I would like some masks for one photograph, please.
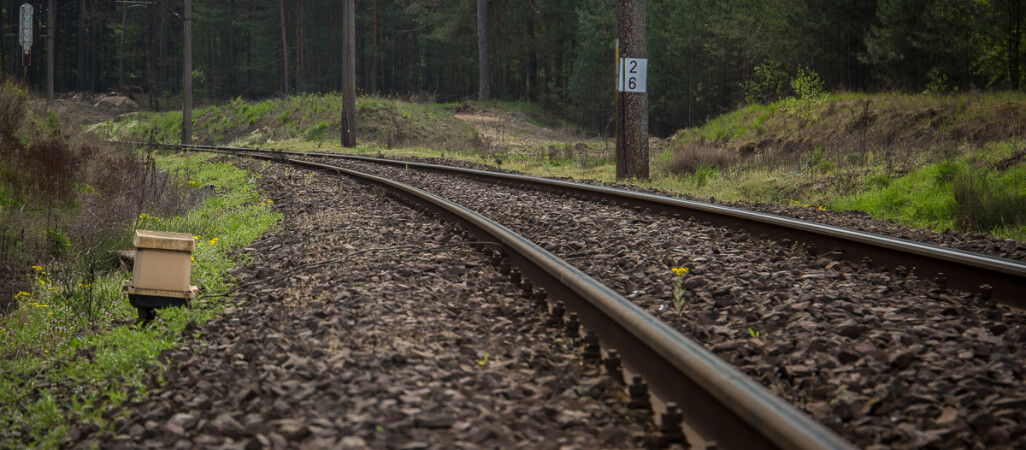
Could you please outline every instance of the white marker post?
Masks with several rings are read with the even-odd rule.
[[[646,93],[647,83],[647,58],[622,58],[620,69],[621,78],[619,88],[620,92],[637,93]]]
[[[30,55],[33,38],[33,19],[34,9],[30,3],[23,3],[20,8],[19,32],[18,39],[23,51],[23,64],[26,68],[31,64]]]

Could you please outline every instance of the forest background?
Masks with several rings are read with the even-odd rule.
[[[741,104],[772,101],[790,93],[788,81],[800,70],[817,73],[828,91],[962,91],[1021,88],[1023,75],[1023,19],[1026,9],[1019,0],[654,0],[647,1],[650,117],[652,135],[665,137],[678,129],[698,125]],[[341,2],[336,0],[195,0],[193,82],[200,101],[264,98],[290,93],[338,91],[341,85]],[[534,101],[590,131],[611,134],[614,68],[615,0],[488,0],[491,98]],[[181,104],[183,0],[56,0],[56,92],[120,90],[144,95],[153,110],[177,109]],[[357,0],[357,86],[360,92],[420,100],[457,101],[474,98],[478,90],[476,0]],[[17,12],[22,0],[0,4],[0,19],[5,25],[0,37],[0,69],[26,79],[37,90],[45,89],[46,0],[33,0],[37,31],[31,66],[23,68],[17,41]]]

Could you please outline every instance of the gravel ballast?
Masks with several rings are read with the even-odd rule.
[[[431,172],[336,160],[332,163],[401,180],[481,212],[548,249],[641,305],[860,447],[873,448],[1026,447],[1026,350],[1026,318],[1021,311],[975,300],[970,294],[947,290],[909,274],[897,274],[831,258],[829,254],[810,256],[802,247],[793,248],[755,239],[747,233],[659,216],[548,193],[485,183]],[[1018,255],[1023,245],[1012,240],[1007,249],[1002,256]],[[683,301],[679,315],[673,303],[678,284]],[[670,271],[674,267],[687,267],[691,270],[680,279]],[[893,229],[891,236],[907,232]],[[946,240],[955,235],[937,235]]]
[[[160,386],[143,402],[126,406],[132,414],[115,423],[116,436],[102,439],[87,433],[69,444],[76,447],[207,448],[635,448],[643,442],[650,423],[626,409],[621,386],[592,365],[583,363],[576,342],[565,337],[561,329],[546,327],[546,311],[529,300],[447,224],[385,198],[379,191],[337,176],[298,170],[275,164],[245,164],[262,173],[261,192],[285,216],[278,228],[246,248],[253,263],[235,272],[241,286],[222,318],[184,330],[186,344],[161,356],[169,363]]]

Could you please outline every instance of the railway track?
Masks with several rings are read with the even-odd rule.
[[[967,415],[971,415],[971,417],[965,417],[966,422],[967,421],[971,421],[974,427],[978,427],[980,422],[981,423],[986,423],[986,420],[980,418],[978,414],[972,411],[968,411],[973,414],[965,414]],[[880,399],[873,399],[873,401],[867,403],[865,407],[867,409],[871,409],[875,407],[874,405],[878,406],[881,402],[880,403]],[[946,296],[948,300],[958,298],[960,298],[965,299],[970,297],[965,295],[958,296],[950,295],[946,295]],[[263,154],[264,154],[265,157],[274,158],[280,159],[284,157],[284,155],[280,154],[268,156],[265,152],[259,152]],[[723,441],[715,440],[722,446],[727,447],[727,441]],[[401,163],[403,162],[394,163],[394,162],[391,164],[397,164],[404,168],[405,169],[407,165],[406,163]],[[788,246],[784,246],[774,245],[775,248],[779,247],[783,247],[787,249],[793,250],[795,249],[792,249]],[[792,371],[796,371],[800,372],[802,370],[799,365],[798,367]],[[524,180],[520,179],[515,179],[515,182],[520,183],[520,182],[524,182]],[[835,254],[837,252],[833,252],[831,253],[835,253],[831,255],[835,258],[840,255]],[[634,214],[640,217],[644,216],[643,212],[638,214]],[[950,313],[944,312],[939,311],[941,310],[937,310],[938,313],[942,313],[946,315]],[[527,278],[533,280],[534,280],[534,277],[531,277],[529,273],[527,277]],[[723,235],[723,237],[729,237],[729,233],[728,232]],[[930,340],[929,339],[924,337],[924,339],[928,339],[928,349],[925,350],[930,350],[929,348],[929,344]],[[849,332],[845,331],[841,331],[842,334],[849,334]],[[433,170],[437,170],[437,168],[433,166],[429,166]],[[985,428],[983,432],[978,431],[977,433],[981,433],[985,434],[986,430]],[[470,189],[464,188],[459,188],[457,189],[462,189],[466,191]],[[624,289],[619,286],[618,287],[621,291],[625,291]],[[767,384],[763,378],[763,385],[767,385]],[[884,399],[882,403],[886,404],[887,400]],[[978,300],[980,296],[978,293],[976,296]],[[724,422],[726,422],[721,420],[717,419],[720,423]],[[860,441],[860,445],[867,445],[865,444]],[[879,409],[886,409],[887,407],[885,406],[881,408]],[[511,255],[511,259],[516,259],[516,258]],[[898,364],[900,366],[903,364],[899,361]],[[749,351],[751,350],[741,349],[743,351]],[[732,361],[737,365],[738,361]],[[934,288],[931,290],[935,291],[938,289]],[[773,250],[776,251],[780,251],[782,250],[778,248],[778,250]],[[864,274],[862,273],[864,272],[860,271],[860,275]],[[985,353],[981,349],[980,353]],[[851,354],[848,354],[850,356],[846,358],[851,358]],[[905,342],[908,343],[912,343],[914,344],[915,342]],[[898,359],[901,360],[905,357],[902,357]],[[654,383],[654,388],[657,384],[658,383]],[[649,312],[652,312],[652,309],[649,309]],[[752,330],[750,327],[749,329],[750,333]],[[409,166],[413,166],[413,164],[409,164]],[[627,288],[627,292],[631,291]],[[633,300],[637,301],[637,297]],[[205,149],[208,150],[215,150],[213,149]],[[746,444],[746,447],[751,446]],[[642,218],[638,220],[645,220]],[[805,409],[811,409],[807,407],[806,407]],[[474,189],[480,189],[478,188],[471,188]],[[656,379],[654,378],[653,378],[649,376],[649,378]],[[616,202],[620,204],[620,201]],[[729,253],[729,250],[727,250],[727,253]],[[718,345],[714,345],[714,347],[716,346],[720,346]],[[789,369],[787,370],[791,371],[793,370]],[[842,404],[845,402],[839,402]],[[1012,326],[1015,327],[1014,323]],[[793,398],[791,401],[794,402]],[[870,274],[871,275],[875,276],[876,275]],[[608,284],[609,284],[607,280],[606,282]],[[245,152],[248,153],[252,153],[250,152]],[[637,193],[633,193],[631,194],[635,194]],[[691,334],[693,333],[689,333],[687,334]],[[894,364],[894,362],[890,363]],[[788,446],[792,446],[794,445],[790,445]],[[994,297],[997,298],[997,296]],[[901,338],[904,339],[904,337]],[[672,381],[669,382],[672,383]],[[221,150],[224,151],[226,150]],[[548,245],[547,248],[549,247]],[[591,272],[593,271],[588,271]],[[996,294],[996,289],[995,292]],[[861,360],[860,363],[861,365]],[[999,444],[999,439],[998,442]]]
[[[1021,309],[1026,308],[1026,264],[969,252],[811,222],[695,201],[679,199],[612,188],[550,179],[433,164],[329,153],[312,153],[199,145],[183,148],[189,150],[302,157],[332,158],[452,173],[498,182],[515,184],[575,195],[595,200],[714,224],[742,229],[760,237],[777,240],[786,245],[803,244],[811,254],[828,254],[832,257],[903,272],[914,271],[921,279],[932,279],[942,286],[975,293],[983,300],[992,300]],[[164,144],[125,143],[136,145],[155,145],[167,148],[183,149],[179,145]]]
[[[589,343],[588,353],[599,359],[598,348],[605,350],[604,365],[614,373],[624,370],[635,375],[629,389],[638,395],[632,401],[647,403],[647,388],[671,408],[660,416],[665,428],[662,438],[672,442],[680,427],[675,423],[682,418],[686,428],[699,434],[690,436],[691,441],[714,443],[720,448],[848,449],[854,447],[835,433],[799,411],[702,347],[644,311],[629,300],[533,243],[499,224],[464,207],[406,184],[337,166],[267,154],[257,155],[245,151],[247,156],[284,162],[339,173],[389,190],[390,195],[433,212],[465,229],[478,242],[495,244],[480,246],[493,254],[493,261],[536,301],[549,302],[553,320],[567,323],[567,333],[574,336],[583,335],[578,327],[588,331],[583,341]]]

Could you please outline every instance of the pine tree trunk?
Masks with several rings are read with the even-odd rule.
[[[122,9],[122,22],[121,26],[119,50],[118,56],[119,62],[119,86],[122,87],[125,85],[125,78],[124,53],[126,33],[127,15],[128,6],[123,4],[121,7]]]
[[[1021,71],[1020,52],[1020,44],[1022,37],[1022,7],[1021,2],[1016,1],[1012,3],[1012,8],[1010,20],[1012,24],[1009,39],[1011,44],[1010,53],[1010,72],[1011,90],[1018,90],[1020,87]]]
[[[79,22],[77,39],[78,43],[77,54],[78,52],[77,65],[77,71],[76,90],[80,92],[86,90],[86,82],[85,78],[86,68],[85,52],[86,46],[86,16],[87,0],[81,0],[80,7]]]
[[[477,0],[477,24],[479,63],[479,101],[487,101],[490,95],[489,76],[489,57],[487,31],[487,0]]]
[[[297,48],[297,64],[296,91],[302,93],[304,81],[304,62],[305,58],[304,51],[303,20],[303,0],[297,0],[297,18],[296,22],[297,34],[296,42]]]
[[[372,0],[371,4],[372,22],[371,45],[371,69],[370,84],[372,93],[377,93],[377,81],[379,64],[378,45],[378,4],[377,0]]]
[[[98,24],[100,16],[98,12],[98,6],[95,2],[90,4],[90,21],[89,30],[90,52],[90,91],[94,93],[98,93],[100,89],[99,50],[99,40],[98,36],[100,27]]]
[[[343,78],[342,117],[341,142],[343,146],[352,148],[356,146],[356,136],[355,132],[356,126],[355,77],[355,0],[344,0],[343,11],[343,37],[342,41]]]
[[[287,35],[284,0],[279,0],[280,4],[281,29],[282,37],[283,67],[283,96],[287,97],[289,93],[289,69]]]

